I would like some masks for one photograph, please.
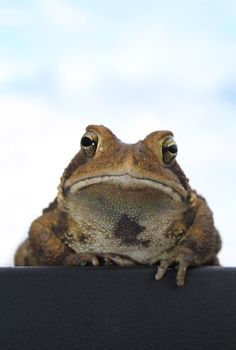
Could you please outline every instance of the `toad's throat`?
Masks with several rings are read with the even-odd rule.
[[[143,188],[156,189],[163,192],[169,196],[174,200],[180,202],[187,198],[186,191],[179,185],[174,187],[166,182],[156,180],[147,178],[141,178],[128,174],[124,174],[122,175],[104,175],[92,177],[80,180],[71,185],[69,191],[71,194],[75,194],[81,189],[85,187],[102,183],[105,183],[121,187],[122,188],[135,188],[139,189]]]

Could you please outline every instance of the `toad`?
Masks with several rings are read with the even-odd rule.
[[[57,197],[31,225],[28,238],[21,244],[15,255],[15,265],[35,266],[40,265],[48,266],[53,265],[69,266],[114,264],[120,266],[143,265],[157,265],[156,280],[161,279],[170,265],[177,266],[176,282],[179,287],[184,285],[186,270],[188,266],[213,265],[218,264],[217,254],[221,245],[219,234],[214,225],[212,213],[205,200],[190,187],[189,182],[176,160],[177,146],[171,131],[155,131],[148,135],[145,139],[134,144],[123,143],[105,126],[89,125],[81,139],[81,148],[64,171],[58,189]]]

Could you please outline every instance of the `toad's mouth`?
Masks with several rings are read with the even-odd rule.
[[[128,174],[124,174],[122,175],[102,175],[88,178],[77,181],[70,186],[69,191],[71,194],[75,194],[81,189],[88,186],[94,185],[98,185],[102,183],[105,183],[113,185],[118,186],[122,189],[135,188],[139,189],[143,188],[156,189],[166,194],[176,201],[181,202],[187,198],[187,193],[184,188],[180,185],[176,184],[171,184],[167,182],[160,181],[148,178],[141,178]]]

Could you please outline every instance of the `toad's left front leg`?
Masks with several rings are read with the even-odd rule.
[[[213,265],[217,265],[218,263],[217,254],[221,246],[221,240],[219,234],[214,225],[212,213],[204,199],[201,197],[197,197],[196,202],[196,213],[193,222],[185,234],[174,248],[162,254],[159,260],[161,262],[155,277],[158,280],[162,278],[169,266],[173,264],[173,263],[178,264],[177,279],[176,277],[177,286],[183,286],[184,284],[186,271],[188,266]]]

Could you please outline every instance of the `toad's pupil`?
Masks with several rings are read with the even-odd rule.
[[[95,144],[93,140],[88,137],[87,138],[86,136],[82,138],[81,141],[81,145],[84,147],[88,147]]]
[[[168,146],[168,151],[173,154],[176,154],[177,152],[177,145],[175,144],[171,144],[173,145]]]

